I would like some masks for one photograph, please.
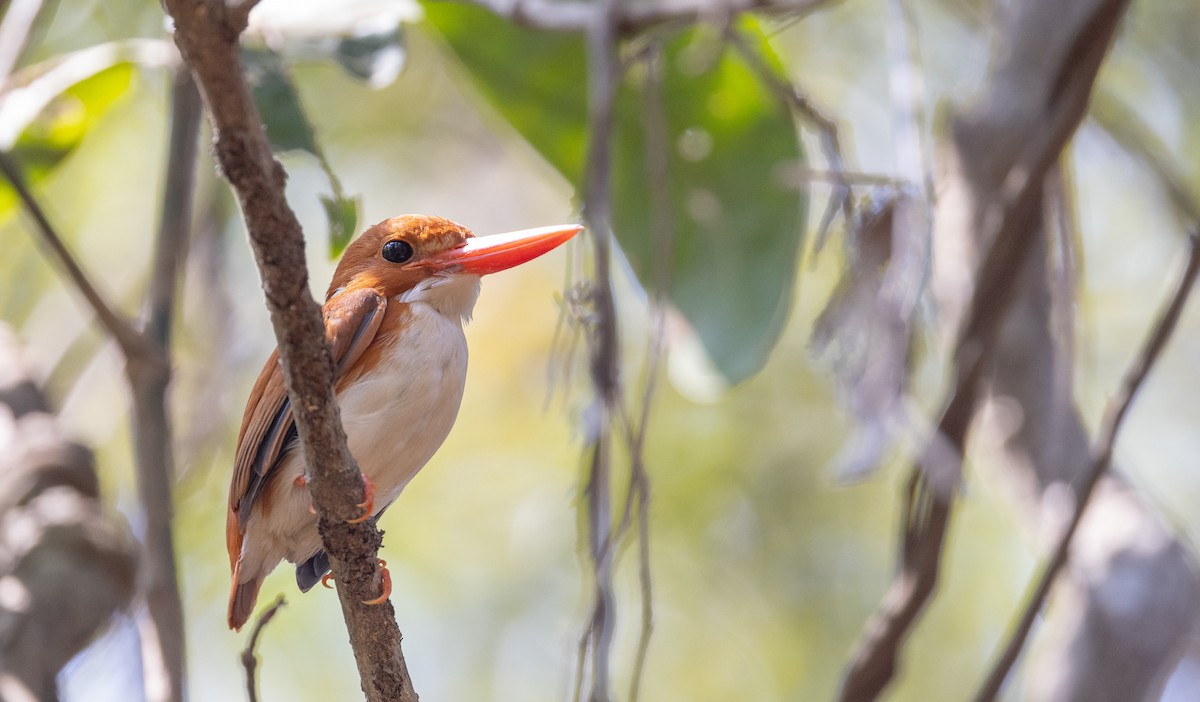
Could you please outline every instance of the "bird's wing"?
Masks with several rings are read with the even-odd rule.
[[[296,429],[276,350],[267,361],[249,396],[239,435],[230,490],[227,523],[227,545],[232,564],[236,564],[240,554],[245,525],[252,507],[260,497],[296,438]],[[362,356],[375,337],[385,316],[388,300],[375,290],[366,288],[335,295],[323,307],[326,335],[331,347],[336,377],[342,377]]]

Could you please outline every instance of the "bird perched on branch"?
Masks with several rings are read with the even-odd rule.
[[[347,247],[330,284],[322,312],[336,370],[335,391],[350,450],[363,473],[367,496],[359,522],[383,511],[441,446],[456,418],[464,389],[467,355],[463,324],[470,316],[480,290],[480,277],[524,263],[562,244],[582,229],[573,224],[477,238],[463,226],[439,217],[406,214],[372,226]],[[295,565],[299,588],[305,592],[325,576],[330,564],[319,537],[307,487],[304,454],[298,440],[276,350],[267,361],[248,398],[238,440],[227,515],[227,546],[233,571],[227,623],[239,630],[252,613],[263,580],[283,558]]]

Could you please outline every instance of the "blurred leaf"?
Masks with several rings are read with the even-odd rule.
[[[22,130],[13,145],[12,154],[23,169],[27,182],[32,185],[43,179],[82,142],[87,133],[96,123],[130,87],[134,71],[131,63],[121,63],[102,70],[76,83],[54,98],[38,116]],[[8,183],[0,181],[0,216],[5,216],[18,200]]]
[[[264,123],[273,150],[277,152],[297,150],[306,152],[315,158],[329,181],[334,195],[320,197],[327,216],[331,257],[338,256],[355,234],[359,204],[358,199],[347,197],[316,139],[315,132],[305,112],[298,93],[282,60],[278,55],[268,50],[243,48],[243,56],[256,104]]]
[[[272,51],[246,48],[243,52],[243,58],[255,102],[266,128],[268,137],[274,151],[302,150],[320,158],[312,127],[302,108],[299,96],[281,59]]]
[[[348,198],[342,195],[321,196],[321,201],[326,213],[329,230],[330,259],[335,259],[339,257],[351,240],[357,231],[358,213],[361,205],[360,198]]]
[[[674,228],[669,292],[672,302],[692,324],[717,368],[731,381],[741,381],[760,369],[778,338],[792,299],[794,275],[807,202],[804,195],[783,185],[775,176],[780,166],[803,160],[802,149],[791,116],[733,51],[694,28],[666,41],[663,99],[666,114],[669,192]],[[520,29],[486,11],[457,3],[426,4],[427,19],[442,33],[470,73],[483,96],[550,162],[578,188],[583,181],[586,140],[587,74],[584,42],[577,36]],[[620,91],[615,108],[614,157],[614,226],[617,237],[642,284],[652,287],[657,241],[647,175],[643,85],[633,76]],[[753,24],[743,28],[769,58],[773,54]]]
[[[352,75],[365,81],[373,88],[380,88],[388,85],[395,81],[404,65],[405,55],[402,30],[398,24],[385,31],[343,38],[337,44],[333,56],[342,67]]]

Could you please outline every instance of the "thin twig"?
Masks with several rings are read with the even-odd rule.
[[[804,169],[804,174],[814,181],[813,174],[820,173],[833,187],[815,237],[814,251],[819,251],[824,244],[836,216],[840,211],[846,223],[852,222],[854,211],[851,182],[847,174],[839,136],[837,123],[811,101],[805,92],[772,69],[740,32],[734,31],[729,33],[732,44],[743,56],[762,81],[818,134],[823,154],[830,170],[821,172]]]
[[[612,424],[620,402],[618,334],[611,268],[612,230],[611,207],[611,153],[614,114],[613,108],[621,70],[617,49],[617,25],[619,6],[617,0],[600,0],[593,7],[587,28],[589,87],[587,182],[585,186],[584,211],[594,243],[594,276],[591,296],[596,318],[590,342],[590,376],[595,395],[596,423],[593,429],[590,466],[586,491],[589,533],[589,547],[594,569],[594,604],[585,636],[585,646],[591,653],[589,702],[607,702],[610,698],[610,652],[616,624],[615,598],[613,590],[614,551],[611,496]]]
[[[256,672],[259,661],[255,652],[261,634],[264,628],[274,617],[280,608],[286,605],[286,598],[281,594],[276,601],[267,609],[259,615],[252,630],[247,644],[241,655],[241,661],[246,672],[246,689],[249,702],[258,702]]]
[[[1067,561],[1072,539],[1081,523],[1091,496],[1097,484],[1109,469],[1117,435],[1136,395],[1172,335],[1200,271],[1200,228],[1189,235],[1190,253],[1187,264],[1174,291],[1164,307],[1138,355],[1126,373],[1118,392],[1109,403],[1092,454],[1092,465],[1080,487],[1070,523],[1060,537],[1050,558],[1044,567],[1010,636],[975,698],[976,702],[989,702],[995,699],[1015,662],[1057,576]]]
[[[624,516],[616,540],[621,539],[633,511],[630,501],[635,501],[638,533],[637,549],[641,608],[638,639],[628,697],[629,702],[637,702],[654,625],[653,585],[649,548],[649,476],[645,463],[645,445],[649,417],[656,391],[664,348],[668,291],[671,279],[675,233],[669,183],[669,142],[665,107],[663,99],[663,54],[661,44],[655,43],[645,55],[646,74],[643,107],[643,122],[646,144],[646,169],[650,192],[656,252],[652,283],[650,333],[640,411],[636,426],[627,426],[626,439],[631,465]]]
[[[794,168],[781,169],[780,175],[783,183],[795,187],[804,187],[814,182],[837,185],[844,184],[851,186],[880,186],[895,189],[903,188],[907,184],[903,177],[881,173],[872,173],[857,171],[835,171],[811,168],[806,166],[798,166]]]
[[[37,226],[40,238],[63,267],[68,277],[94,312],[101,325],[115,340],[127,356],[139,354],[143,343],[138,333],[127,319],[115,312],[74,258],[22,176],[21,169],[8,153],[0,152],[0,171],[13,188]]]

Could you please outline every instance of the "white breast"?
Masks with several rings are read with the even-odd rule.
[[[467,348],[462,324],[471,312],[479,290],[479,277],[458,275],[432,278],[396,300],[410,305],[411,316],[399,342],[390,346],[374,369],[343,390],[337,397],[350,450],[362,472],[372,480],[376,490],[374,505],[376,513],[390,504],[440,447],[454,424],[463,394],[467,364]],[[321,547],[315,519],[308,510],[308,491],[293,481],[303,474],[303,449],[298,445],[280,465],[281,477],[273,482],[271,502],[276,505],[271,519],[263,519],[259,508],[252,509],[246,531],[257,535],[243,542],[243,580],[265,576],[283,558],[295,563],[304,562]]]
[[[460,318],[450,319],[427,304],[415,303],[401,343],[393,345],[373,371],[345,389],[338,398],[350,450],[364,473],[374,481],[376,488],[376,507],[380,508],[392,501],[442,444],[454,423],[462,399],[467,363],[467,348]]]

